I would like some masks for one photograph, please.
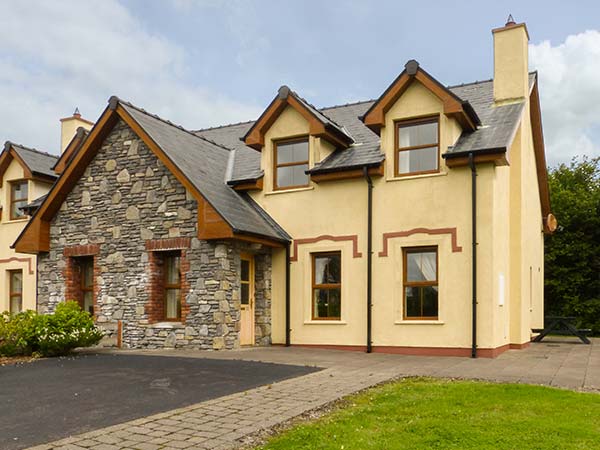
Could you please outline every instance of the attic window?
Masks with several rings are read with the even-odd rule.
[[[10,219],[13,220],[23,218],[27,216],[25,212],[21,208],[27,205],[28,201],[28,181],[20,181],[18,182],[12,182],[11,186]]]
[[[274,142],[274,189],[277,190],[304,187],[309,186],[309,176],[304,172],[308,170],[309,158],[309,144],[308,137],[304,137],[291,140],[280,141]]]
[[[438,117],[419,119],[398,122],[396,125],[396,143],[395,176],[402,176],[438,172],[439,168],[439,134]]]

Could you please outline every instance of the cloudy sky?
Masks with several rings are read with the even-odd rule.
[[[256,118],[275,94],[280,84],[287,84],[320,107],[377,97],[402,69],[407,59],[417,58],[423,67],[443,83],[453,84],[491,78],[493,69],[491,28],[503,25],[509,12],[519,21],[526,21],[530,35],[530,69],[539,69],[545,137],[550,165],[566,161],[577,155],[600,156],[600,1],[462,1],[458,7],[445,1],[412,2],[390,1],[276,0],[272,1],[168,0],[26,1],[0,1],[0,99],[0,140],[11,140],[55,153],[59,152],[59,118],[69,116],[77,106],[85,118],[95,120],[113,94],[192,129]]]

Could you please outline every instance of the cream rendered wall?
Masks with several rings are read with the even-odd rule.
[[[10,182],[24,178],[24,173],[20,164],[14,158],[4,174],[0,191],[0,203],[3,207],[2,218],[0,222],[0,311],[9,310],[9,270],[23,270],[23,309],[36,309],[36,274],[36,257],[32,255],[16,253],[10,247],[27,223],[28,219],[10,220]],[[29,201],[33,200],[46,192],[44,186],[29,180]]]
[[[374,179],[373,208],[373,345],[379,346],[457,347],[468,348],[471,344],[471,177],[469,168],[448,170],[440,157],[440,174],[393,178],[393,121],[432,114],[440,114],[440,154],[455,143],[461,131],[458,123],[444,115],[442,102],[416,81],[388,112],[381,134],[382,145],[386,152],[386,176]],[[294,239],[313,238],[325,234],[337,236],[356,235],[362,257],[354,258],[351,241],[334,242],[327,240],[298,246],[298,260],[291,263],[291,340],[293,344],[366,345],[366,260],[367,186],[363,179],[316,183],[304,189],[272,192],[272,140],[308,133],[308,123],[292,109],[286,109],[266,134],[261,166],[265,172],[265,190],[251,193],[253,197]],[[494,225],[496,197],[500,197],[507,181],[497,181],[497,171],[492,164],[478,165],[479,274],[479,348],[497,347],[505,342],[505,324],[497,325],[495,321],[508,308],[497,306],[497,271],[501,268],[506,271],[507,256],[501,264],[494,263]],[[402,246],[435,245],[439,246],[440,321],[402,321]],[[342,317],[340,321],[311,321],[311,269],[310,252],[342,250]],[[283,250],[276,250],[273,259],[273,343],[284,343],[285,259]],[[432,235],[418,234],[389,240],[389,252],[387,257],[378,256],[383,244],[382,233],[411,230],[420,227],[431,228],[456,228],[460,252],[452,252],[451,234]],[[316,139],[310,139],[311,166],[316,158]],[[501,176],[507,178],[506,170]]]

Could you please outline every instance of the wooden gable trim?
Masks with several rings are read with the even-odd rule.
[[[324,173],[310,174],[311,181],[318,183],[323,182],[345,180],[365,177],[363,168],[354,169]],[[373,177],[384,176],[384,165],[382,162],[379,166],[368,168],[368,175]]]
[[[63,152],[56,163],[53,168],[54,172],[60,175],[64,172],[66,166],[71,159],[73,154],[80,148],[85,139],[85,133],[83,128],[79,127],[75,135]]]
[[[530,95],[530,117],[537,175],[541,208],[545,233],[552,233],[556,228],[556,223],[552,223],[551,214],[551,208],[547,169],[545,157],[545,149],[542,124],[538,84],[536,79]]]
[[[346,136],[340,136],[340,133],[327,128],[304,104],[300,102],[288,88],[282,87],[279,94],[271,103],[255,123],[243,139],[246,145],[260,151],[265,144],[265,134],[274,123],[282,112],[289,106],[296,110],[309,123],[309,134],[313,136],[324,138],[336,147],[346,148],[350,142],[350,138]]]
[[[417,62],[413,60],[407,63],[406,68],[367,112],[362,118],[365,125],[374,131],[379,134],[381,128],[385,126],[385,116],[387,112],[398,100],[415,80],[420,83],[442,101],[444,110],[444,114],[457,120],[461,125],[463,129],[473,131],[478,127],[475,118],[471,117],[464,107],[461,101],[445,87],[425,71],[419,67]]]
[[[111,102],[89,134],[80,151],[76,152],[71,163],[67,164],[64,171],[48,194],[48,196],[17,239],[13,247],[19,252],[26,253],[36,253],[49,251],[50,244],[49,239],[50,222],[59,209],[66,197],[81,177],[89,164],[100,148],[104,140],[120,118],[138,135],[149,148],[188,191],[192,193],[198,204],[198,238],[203,239],[223,239],[234,238],[234,230],[204,197],[183,173],[145,131],[120,104]]]
[[[13,159],[17,161],[22,168],[24,176],[23,175],[22,179],[32,179],[33,175],[30,169],[27,165],[10,144],[10,143],[5,147],[5,151],[0,156],[0,186],[3,182],[3,178],[5,173]]]

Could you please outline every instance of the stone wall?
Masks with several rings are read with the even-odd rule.
[[[70,255],[84,255],[87,247],[94,248],[95,280],[95,314],[97,323],[105,329],[110,343],[117,344],[117,330],[122,326],[122,346],[127,347],[160,347],[189,346],[202,349],[237,348],[239,344],[240,310],[239,289],[240,252],[250,249],[257,254],[257,313],[256,328],[258,344],[270,343],[270,252],[260,247],[231,241],[223,242],[197,240],[197,205],[195,200],[126,124],[120,120],[105,139],[102,146],[52,221],[50,231],[50,252],[38,257],[38,307],[41,312],[51,312],[57,303],[65,300]],[[163,300],[153,298],[151,283],[153,278],[152,251],[163,251],[171,248],[181,250],[184,263],[181,268],[190,268],[185,275],[185,295],[182,301],[185,311],[181,322],[162,322],[153,316],[152,302]]]

